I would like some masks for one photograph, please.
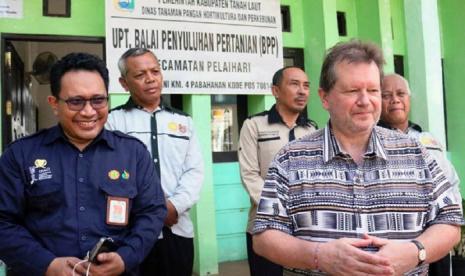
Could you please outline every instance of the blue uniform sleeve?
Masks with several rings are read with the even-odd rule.
[[[13,148],[9,148],[3,154],[0,159],[0,258],[9,266],[13,268],[18,275],[43,275],[51,262],[55,258],[54,254],[42,246],[40,242],[34,238],[30,232],[25,227],[23,223],[25,217],[24,208],[25,204],[24,189],[25,185],[28,185],[24,172],[26,168],[22,168],[17,159],[20,155],[19,151],[15,152]],[[21,147],[16,144],[16,149]]]
[[[151,250],[159,235],[162,229],[165,217],[167,213],[164,196],[159,179],[149,153],[141,144],[137,151],[138,157],[139,155],[136,175],[138,191],[138,195],[134,198],[130,221],[131,227],[130,233],[123,241],[123,245],[117,251],[124,261],[126,271],[131,271],[141,263]]]

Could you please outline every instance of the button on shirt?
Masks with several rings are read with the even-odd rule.
[[[101,237],[112,237],[119,247],[117,251],[125,263],[126,273],[134,272],[150,250],[161,230],[166,212],[163,193],[148,151],[142,143],[126,135],[105,130],[82,152],[69,143],[59,125],[21,139],[10,145],[2,155],[0,161],[0,257],[19,275],[43,275],[51,261],[56,257],[65,256],[85,257],[87,252],[96,244]],[[128,226],[107,225],[107,196],[126,198],[129,200]]]
[[[418,141],[405,135],[379,127],[373,129],[362,163],[359,167],[348,154],[342,151],[328,125],[325,129],[317,131],[285,146],[277,155],[270,167],[261,197],[254,228],[254,234],[270,229],[275,229],[305,240],[325,242],[340,238],[359,238],[365,233],[388,239],[409,241],[417,237],[428,227],[434,224],[464,225],[461,209],[453,193],[453,187],[447,180],[440,168]],[[429,265],[425,264],[409,272],[409,275],[424,275]],[[295,270],[301,274],[322,275],[318,272]],[[365,248],[371,252],[377,248]]]
[[[194,235],[193,225],[188,210],[199,200],[203,179],[203,160],[192,120],[188,115],[162,104],[154,112],[149,112],[138,106],[129,98],[128,102],[123,105],[112,110],[108,117],[106,128],[113,130],[117,130],[140,139],[147,147],[151,153],[153,162],[159,173],[162,187],[166,197],[175,207],[178,214],[178,223],[171,227],[172,232],[177,235],[191,239]]]

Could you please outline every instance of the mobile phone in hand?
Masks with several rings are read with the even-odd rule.
[[[89,255],[88,261],[93,263],[95,264],[99,264],[98,260],[97,259],[98,254],[108,252],[112,252],[116,250],[116,245],[111,237],[102,237],[93,248],[90,252]]]

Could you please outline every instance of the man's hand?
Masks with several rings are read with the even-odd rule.
[[[119,254],[114,252],[108,253],[100,253],[97,257],[98,262],[99,260],[99,265],[92,263],[88,262],[84,262],[77,265],[77,262],[69,261],[70,268],[76,266],[75,271],[76,275],[86,275],[88,268],[89,270],[89,275],[96,276],[114,276],[121,275],[125,270],[125,266],[123,261]]]
[[[365,234],[364,238],[372,240],[372,245],[380,248],[376,255],[385,257],[389,260],[393,267],[396,275],[404,275],[404,273],[409,271],[414,268],[418,265],[418,249],[413,243],[409,242],[402,242],[392,241],[385,239],[379,238]]]
[[[125,270],[125,266],[124,262],[119,254],[115,252],[108,253],[102,253],[97,256],[97,260],[101,263],[97,265],[92,264],[90,269],[91,275],[95,276],[102,275],[102,276],[107,275],[111,276],[114,275],[118,275],[122,274]]]
[[[71,263],[75,264],[83,260],[81,260],[75,257],[57,257],[50,263],[45,273],[45,276],[72,276],[72,273],[73,267]]]
[[[388,258],[363,251],[360,247],[365,247],[371,245],[372,241],[369,239],[355,239],[344,238],[325,243],[321,243],[318,256],[319,269],[324,271],[331,275],[359,275],[364,276],[368,275],[389,276],[394,275],[394,271]]]
[[[177,223],[178,221],[178,215],[177,211],[175,207],[171,202],[170,200],[166,200],[167,211],[167,215],[164,221],[164,225],[170,227]]]

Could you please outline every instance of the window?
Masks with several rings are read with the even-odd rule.
[[[347,29],[346,20],[346,16],[345,12],[343,12],[337,11],[337,20],[338,30],[339,36],[347,36]]]
[[[284,48],[283,51],[283,60],[284,66],[295,66],[303,69],[305,68],[304,63],[304,53],[303,49],[299,48]]]
[[[43,0],[43,16],[60,17],[70,17],[71,15],[71,0]]]
[[[246,117],[247,109],[247,97],[244,95],[212,95],[211,121],[212,137],[211,135],[212,142],[213,162],[232,162],[237,161],[237,153],[240,128]]]
[[[183,101],[182,94],[163,94],[161,95],[162,99],[162,102],[167,105],[179,110],[183,110]]]
[[[395,73],[400,74],[398,75],[404,76],[404,57],[401,55],[394,55],[394,69]]]
[[[281,12],[282,28],[282,32],[291,32],[291,19],[290,10],[289,6],[281,6]]]

